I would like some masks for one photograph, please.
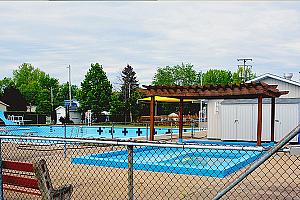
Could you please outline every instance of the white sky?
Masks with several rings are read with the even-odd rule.
[[[138,78],[142,84],[150,84],[157,67],[168,65],[173,66],[182,62],[194,64],[197,70],[206,70],[212,68],[217,68],[235,70],[238,63],[236,58],[254,58],[253,69],[258,75],[268,72],[276,74],[281,76],[284,72],[294,72],[294,80],[299,80],[300,62],[300,2],[257,2],[223,2],[217,1],[207,2],[83,2],[0,2],[0,78],[12,75],[12,71],[24,62],[28,62],[64,82],[68,79],[67,67],[70,63],[72,70],[72,80],[75,84],[79,85],[92,62],[98,62],[102,64],[111,82],[117,87],[119,72],[128,64],[132,65],[137,73]]]

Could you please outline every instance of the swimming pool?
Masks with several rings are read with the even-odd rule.
[[[145,137],[150,135],[150,129],[145,127],[116,127],[112,128],[111,126],[66,126],[66,138],[105,138],[124,139],[140,137]],[[64,133],[65,127],[63,126],[2,126],[0,128],[1,134],[12,135],[30,136],[53,137],[64,137]],[[173,133],[178,135],[178,128],[155,128],[155,135],[160,135]],[[184,128],[183,131],[186,132],[190,132],[193,130],[190,128]]]
[[[194,149],[151,147],[144,147],[140,148],[135,148],[133,154],[134,163],[133,168],[136,170],[143,170],[157,172],[162,172],[193,175],[223,178],[246,166],[264,154],[265,151],[228,150],[210,149]],[[71,162],[74,164],[79,164],[108,167],[119,168],[128,168],[128,150],[120,150],[118,151],[107,152],[98,154],[93,154],[71,158]]]

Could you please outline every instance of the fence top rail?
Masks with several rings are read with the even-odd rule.
[[[149,141],[144,141],[110,140],[88,139],[67,138],[45,137],[18,136],[0,135],[0,139],[21,140],[49,141],[64,142],[84,143],[101,144],[113,145],[128,146],[145,146],[154,147],[181,148],[204,149],[228,150],[234,150],[257,151],[262,151],[270,149],[268,147],[256,146],[239,146],[217,145],[207,145],[193,144],[175,143],[156,141],[151,142]]]

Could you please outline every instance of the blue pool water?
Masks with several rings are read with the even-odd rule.
[[[108,138],[121,139],[141,137],[145,137],[147,133],[150,136],[150,128],[146,129],[145,127],[137,128],[139,127],[114,127],[112,135],[112,130],[110,126],[66,126],[66,137],[69,138]],[[0,134],[16,135],[29,136],[56,137],[64,137],[64,126],[2,126],[1,129]],[[155,135],[161,135],[170,133],[171,129],[167,128],[155,128]],[[173,128],[172,131],[174,134],[178,134],[178,128]],[[191,132],[192,128],[185,128],[183,132]]]
[[[144,170],[156,172],[164,172],[180,174],[196,175],[223,178],[246,166],[264,154],[264,151],[227,150],[201,149],[163,148],[153,147],[134,148],[134,170]],[[119,151],[115,151],[98,154],[92,154],[84,156],[70,158],[73,164],[79,164],[108,167],[121,168],[128,168],[128,154],[127,150],[121,150]]]

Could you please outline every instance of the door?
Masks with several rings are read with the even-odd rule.
[[[222,131],[221,138],[223,140],[236,140],[237,138],[237,126],[239,122],[239,121],[237,118],[237,109],[238,105],[222,105],[221,108],[221,133]]]

